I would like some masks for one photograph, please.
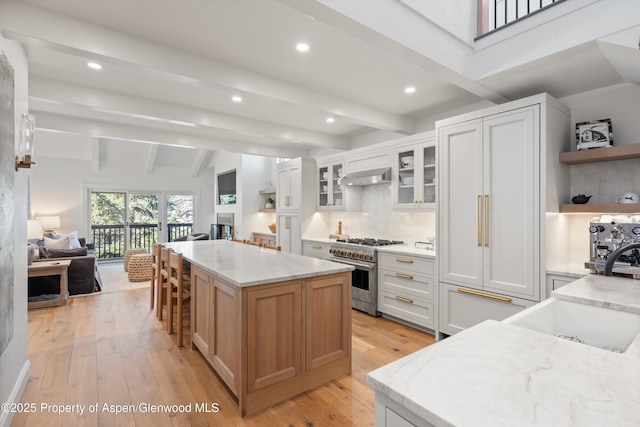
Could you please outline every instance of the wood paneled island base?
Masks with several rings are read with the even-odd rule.
[[[243,416],[263,409],[351,372],[351,276],[349,272],[242,288],[237,288],[196,267],[192,267],[192,346],[197,348],[236,397]]]
[[[248,415],[340,377],[351,373],[351,266],[224,241],[171,243],[174,250],[183,252],[185,258],[191,262],[191,325],[192,347],[197,348],[237,399],[241,415]]]

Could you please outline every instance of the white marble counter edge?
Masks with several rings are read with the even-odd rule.
[[[336,267],[329,269],[324,269],[320,271],[316,271],[305,273],[291,274],[287,276],[275,276],[262,279],[258,279],[251,281],[245,281],[241,283],[219,272],[217,272],[206,266],[196,262],[190,261],[192,264],[197,266],[205,271],[209,274],[237,287],[242,288],[287,281],[327,275],[346,272],[353,270],[353,266],[336,263]]]
[[[631,313],[640,314],[640,281],[633,279],[618,277],[610,277],[599,275],[588,275],[556,290],[551,293],[551,296],[558,299]]]
[[[552,267],[546,269],[546,274],[552,274],[580,278],[590,274],[590,270],[584,267],[584,264],[580,265],[574,264],[562,264],[560,265],[556,265]]]
[[[416,256],[424,258],[432,259],[436,259],[436,251],[419,248],[414,246],[406,245],[391,245],[389,246],[384,246],[376,247],[376,250],[381,253],[392,253],[402,255]]]

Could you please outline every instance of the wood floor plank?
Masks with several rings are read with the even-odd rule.
[[[11,427],[48,425],[53,426],[236,426],[240,427],[265,426],[365,426],[374,424],[374,391],[366,382],[366,375],[374,369],[435,342],[433,336],[387,319],[373,317],[357,311],[352,311],[352,373],[247,417],[240,417],[237,402],[197,350],[191,350],[188,321],[185,327],[185,347],[176,347],[175,334],[167,335],[165,322],[158,321],[154,310],[149,310],[148,288],[113,293],[93,295],[71,299],[68,305],[29,311],[28,320],[29,339],[28,356],[31,363],[31,377],[23,396],[22,402],[46,402],[50,404],[99,404],[98,412],[61,415],[40,413],[15,415]],[[101,411],[104,403],[125,405],[133,409],[153,408],[156,404],[168,409],[173,405],[183,405],[184,411],[149,410],[117,415]]]

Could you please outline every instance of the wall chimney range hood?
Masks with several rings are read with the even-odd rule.
[[[391,183],[391,168],[387,167],[388,168],[379,168],[367,170],[348,173],[337,181],[339,185],[360,186],[383,184],[387,184]]]

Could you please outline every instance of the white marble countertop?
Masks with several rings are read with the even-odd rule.
[[[239,287],[244,287],[342,272],[354,270],[352,266],[320,259],[277,251],[225,240],[210,240],[206,241],[172,242],[165,245],[183,254],[184,258],[196,265],[204,269],[211,274]]]
[[[580,278],[590,274],[590,270],[584,267],[584,264],[580,265],[570,264],[562,264],[560,265],[556,265],[550,268],[547,268],[546,272],[549,274],[554,274],[572,277]]]
[[[551,295],[554,298],[623,311],[640,314],[640,280],[631,279],[619,277],[611,277],[600,275],[589,275],[553,291]],[[640,388],[640,377],[639,380],[638,378]]]
[[[436,258],[436,251],[432,250],[428,250],[423,248],[419,248],[412,245],[390,245],[388,246],[384,246],[376,247],[376,251],[383,253],[391,253],[403,255],[412,255],[421,257],[432,258]]]
[[[521,426],[640,426],[640,354],[618,354],[507,324],[489,320],[372,372],[368,376],[369,383],[379,392],[436,426]]]
[[[619,354],[505,323],[489,320],[369,373],[368,381],[376,390],[436,426],[640,426],[640,340],[636,340],[625,353]],[[589,275],[553,292],[553,297],[640,313],[640,282],[631,279]]]

